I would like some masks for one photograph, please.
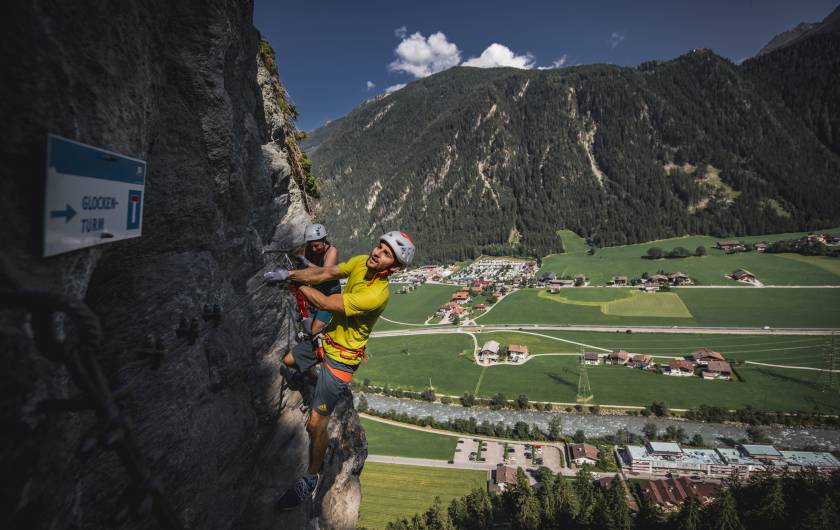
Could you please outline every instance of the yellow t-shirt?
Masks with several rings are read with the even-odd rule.
[[[343,291],[344,314],[334,312],[326,331],[335,343],[351,350],[355,350],[365,346],[375,323],[384,310],[389,297],[388,280],[384,278],[377,278],[369,286],[365,276],[368,271],[366,264],[368,256],[360,255],[339,264],[341,278],[348,278]],[[354,359],[343,358],[340,350],[330,345],[325,339],[323,345],[325,353],[334,360],[350,365],[358,365],[362,358]]]

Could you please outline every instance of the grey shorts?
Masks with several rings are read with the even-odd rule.
[[[332,374],[325,366],[320,372],[310,407],[313,410],[324,416],[330,415],[342,393],[348,391],[349,385]],[[292,350],[293,357],[300,371],[305,372],[311,367],[320,362],[310,342],[305,340],[297,344]],[[325,361],[333,367],[344,372],[354,373],[356,367],[337,362],[329,357],[325,357]]]

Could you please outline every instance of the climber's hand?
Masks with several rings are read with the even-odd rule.
[[[274,283],[281,282],[285,281],[289,279],[289,271],[284,268],[280,268],[273,271],[270,271],[263,274],[263,279],[268,283]]]
[[[297,255],[296,258],[299,262],[303,268],[309,267],[312,263],[303,255]]]

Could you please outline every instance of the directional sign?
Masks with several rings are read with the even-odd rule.
[[[48,135],[46,188],[44,220],[44,257],[96,245],[141,236],[146,162],[80,143],[54,135]]]

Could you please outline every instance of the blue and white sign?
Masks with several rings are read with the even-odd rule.
[[[44,223],[44,257],[97,245],[141,236],[142,226],[144,188],[147,165],[145,161],[135,159],[53,135],[48,135],[47,166]]]

